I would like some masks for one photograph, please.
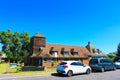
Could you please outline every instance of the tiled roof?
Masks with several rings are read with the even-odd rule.
[[[67,57],[65,56],[62,54],[61,53],[62,50],[65,51],[69,52],[69,56],[68,57],[77,57],[84,58],[89,57],[87,56],[91,54],[90,53],[86,47],[80,46],[71,46],[67,45],[55,44],[51,44],[47,43],[46,46],[45,50],[44,48],[41,55],[45,56],[44,57],[48,56],[48,57],[52,56],[50,55],[50,51],[57,51],[58,53],[58,57]],[[78,56],[73,56],[71,53],[71,51],[76,52],[78,52]]]
[[[42,34],[38,33],[37,33],[33,36],[36,37],[44,37]]]

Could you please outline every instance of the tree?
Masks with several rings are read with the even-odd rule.
[[[12,52],[10,49],[10,48],[12,45],[12,38],[13,34],[9,29],[7,32],[3,31],[0,32],[0,42],[3,44],[2,49],[3,52],[7,54],[6,55],[8,59],[9,60],[11,60],[9,59],[13,57]]]
[[[26,32],[23,33],[15,32],[14,33],[10,30],[6,31],[5,33],[5,31],[1,31],[0,34],[0,43],[2,43],[3,47],[2,45],[2,50],[5,54],[6,52],[6,55],[9,61],[12,59],[12,61],[16,62],[20,61],[18,62],[23,61],[23,57],[28,53],[29,53],[30,48],[29,43],[30,45],[30,38],[28,33]]]
[[[2,56],[2,52],[0,50],[0,58]]]
[[[20,55],[21,57],[21,61],[23,61],[24,56],[28,53],[30,52],[30,38],[28,33],[26,32],[25,32],[21,34],[21,41],[22,47]]]
[[[117,48],[117,52],[116,56],[115,61],[119,59],[120,59],[120,43],[119,43]]]
[[[108,54],[107,53],[106,57],[112,60],[113,61],[114,61],[116,56],[116,52],[112,52]]]
[[[117,56],[120,56],[120,42],[118,45],[117,52]]]
[[[1,62],[2,52],[0,50],[0,64]]]

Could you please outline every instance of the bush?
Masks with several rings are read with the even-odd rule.
[[[24,66],[20,69],[23,71],[44,71],[45,67],[43,66]]]

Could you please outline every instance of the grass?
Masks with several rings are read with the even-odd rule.
[[[7,63],[0,63],[0,74],[6,72],[6,69]]]
[[[21,71],[17,70],[18,68],[13,69],[9,68],[9,63],[0,63],[0,75],[1,73],[14,74],[23,74],[21,75],[28,74],[41,74],[52,73],[56,72],[56,69],[54,68],[45,68],[45,70],[43,71]]]
[[[57,71],[54,69],[46,69],[43,71],[21,71],[13,73],[11,74],[44,74],[53,72],[53,73]]]
[[[0,74],[3,73],[9,73],[16,72],[18,70],[16,69],[10,69],[9,63],[0,63]]]

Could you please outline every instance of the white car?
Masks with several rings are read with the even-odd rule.
[[[90,74],[91,73],[91,69],[90,66],[85,65],[82,63],[78,61],[64,61],[62,62],[58,65],[56,71],[57,69],[57,73],[66,75],[70,77],[71,76],[74,74],[85,73]]]
[[[120,70],[120,60],[119,60],[115,62],[116,68],[119,68]]]

